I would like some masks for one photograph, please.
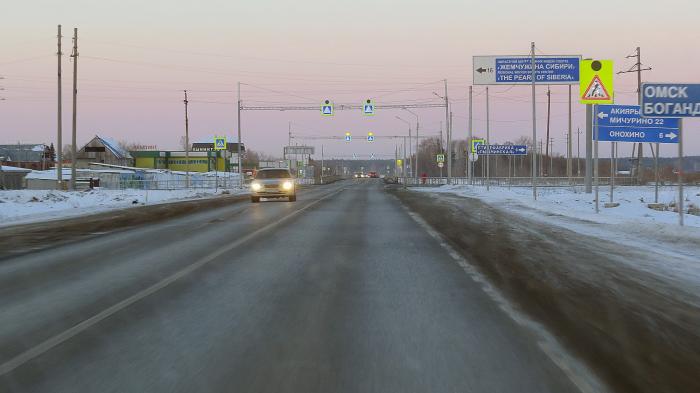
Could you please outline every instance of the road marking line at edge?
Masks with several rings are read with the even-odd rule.
[[[158,282],[115,304],[85,320],[29,349],[5,362],[0,365],[0,376],[7,374],[25,363],[43,354],[58,345],[68,340],[98,323],[116,313],[160,290],[211,262],[218,257],[295,216],[315,205],[345,190],[344,186],[273,222],[266,225],[213,252],[206,256]]]
[[[396,198],[408,215],[439,243],[472,280],[480,284],[483,291],[513,320],[518,324],[532,331],[539,339],[537,345],[549,359],[560,368],[576,387],[583,393],[590,393],[609,392],[608,388],[589,369],[586,365],[576,359],[567,352],[553,335],[546,330],[541,324],[533,320],[518,310],[490,283],[486,277],[482,274],[449,244],[442,235],[438,232],[420,216],[412,211],[397,198]]]

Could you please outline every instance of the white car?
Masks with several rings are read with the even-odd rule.
[[[254,179],[251,183],[251,203],[259,203],[261,197],[266,198],[282,198],[286,197],[291,202],[296,201],[296,185],[295,180],[287,169],[275,168],[260,169],[256,174]]]

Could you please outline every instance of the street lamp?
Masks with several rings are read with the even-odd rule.
[[[419,119],[418,115],[409,109],[407,108],[401,108],[416,117],[416,146],[415,153],[416,151],[415,167],[415,171],[414,175],[417,179],[418,177],[418,165],[419,143]]]
[[[407,166],[406,157],[406,140],[404,136],[403,140],[403,144],[404,156],[403,166],[402,171],[403,169],[404,180],[406,177],[406,164]],[[411,122],[408,121],[398,116],[395,116],[395,118],[407,124],[409,128],[408,127],[409,133],[409,148],[410,150],[411,128]],[[410,169],[411,165],[410,163],[411,161],[411,153],[409,150],[409,161],[408,166]],[[404,187],[405,185],[405,179],[404,181]]]

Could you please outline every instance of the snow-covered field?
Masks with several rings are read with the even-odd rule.
[[[83,191],[29,190],[10,190],[0,191],[0,226],[14,225],[18,224],[72,217],[117,209],[171,202],[181,200],[209,198],[222,194],[222,190],[207,189],[185,190],[139,190],[135,189],[117,190],[95,189]],[[227,190],[226,193],[246,193],[248,190]]]

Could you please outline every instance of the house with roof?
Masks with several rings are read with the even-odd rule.
[[[22,144],[18,143],[14,144],[0,145],[0,163],[3,165],[34,170],[44,170],[52,167],[55,163],[55,153],[53,144],[49,145],[43,144]]]
[[[99,163],[123,166],[133,166],[134,160],[131,154],[112,138],[97,135],[81,148],[76,154],[76,166],[79,168],[89,168],[91,163]]]

